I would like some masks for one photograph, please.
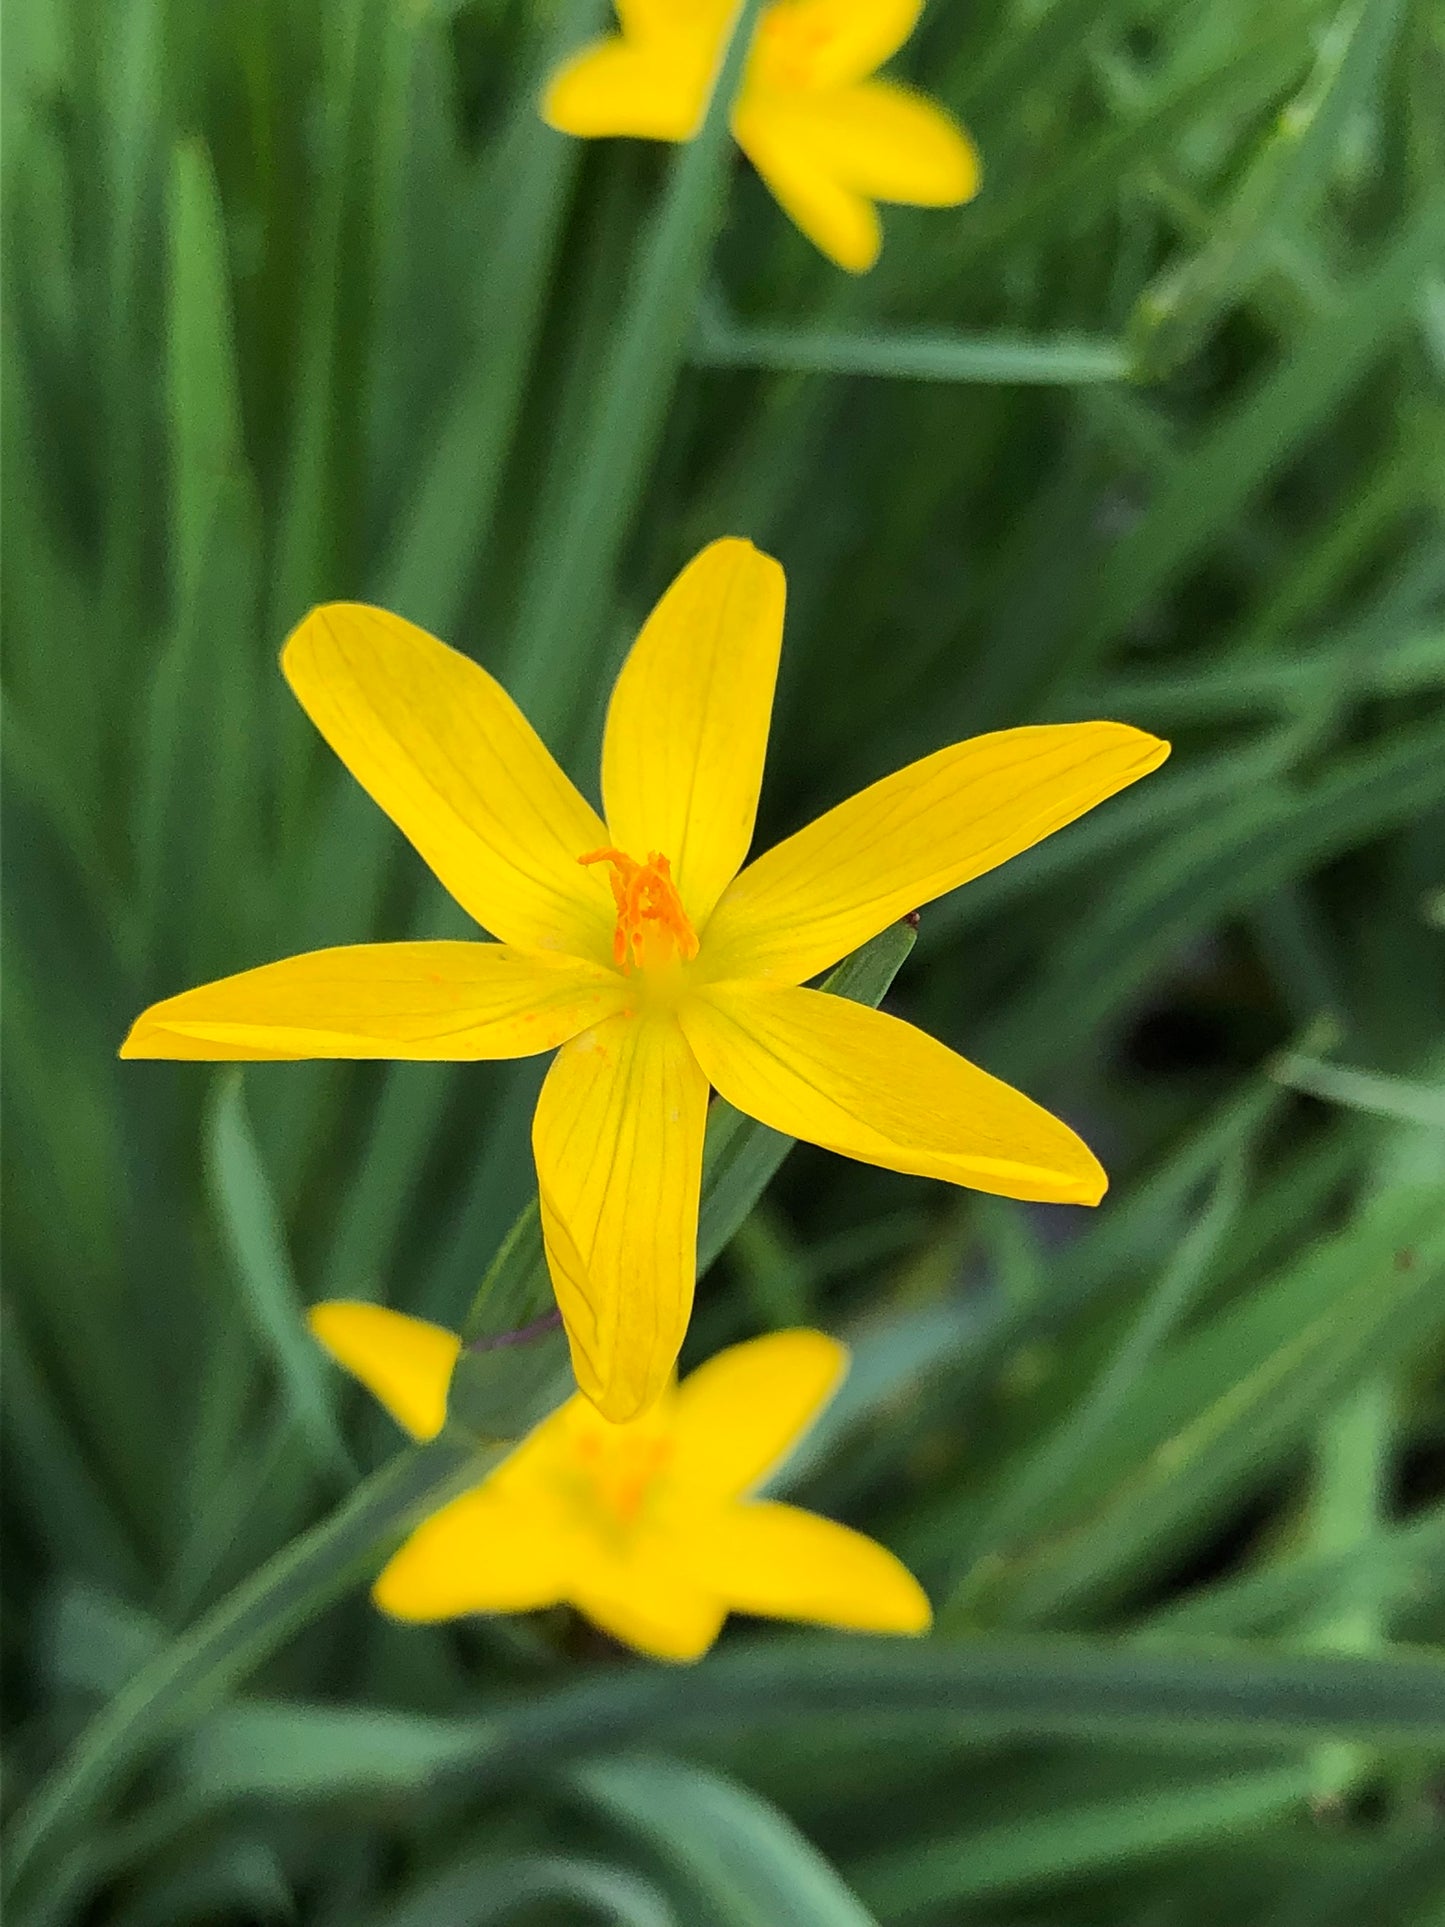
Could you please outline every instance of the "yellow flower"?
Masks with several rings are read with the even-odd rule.
[[[979,159],[967,135],[940,107],[910,88],[872,76],[914,32],[923,0],[775,0],[761,15],[731,115],[732,134],[786,213],[827,257],[855,274],[873,266],[882,241],[875,201],[935,206],[962,205],[978,191]],[[576,137],[632,136],[682,142],[698,134],[735,0],[614,0],[622,31],[583,50],[560,68],[546,87],[541,111],[549,124]]]
[[[465,1614],[519,1612],[569,1602],[615,1638],[661,1659],[694,1660],[711,1647],[729,1610],[875,1632],[920,1634],[932,1623],[928,1600],[906,1567],[876,1542],[808,1511],[748,1497],[783,1460],[835,1391],[847,1367],[846,1347],[817,1331],[792,1330],[737,1345],[711,1359],[634,1421],[614,1426],[577,1394],[551,1414],[480,1484],[445,1506],[415,1530],[378,1578],[372,1597],[391,1616],[429,1622]],[[369,1304],[333,1302],[315,1306],[309,1318],[316,1337],[417,1439],[440,1431],[459,1339],[433,1325]]]
[[[856,794],[740,871],[752,838],[782,634],[785,580],[777,562],[733,538],[707,547],[677,578],[643,628],[611,694],[601,766],[605,824],[569,781],[505,691],[480,666],[394,615],[359,605],[328,605],[308,615],[284,647],[282,670],[321,734],[466,910],[500,942],[406,942],[336,948],[276,962],[167,999],[138,1018],[121,1055],[198,1059],[380,1058],[462,1060],[527,1056],[559,1047],[538,1102],[532,1133],[546,1251],[579,1385],[614,1422],[636,1418],[668,1383],[690,1316],[708,1085],[771,1128],[873,1164],[1018,1198],[1094,1204],[1107,1180],[1086,1145],[1043,1109],[901,1020],[802,986],[911,910],[1014,856],[1158,765],[1168,745],[1125,725],[1103,722],[1010,729],[941,750]]]

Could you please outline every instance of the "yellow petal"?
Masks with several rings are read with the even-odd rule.
[[[1125,724],[1093,722],[1012,729],[982,736],[938,751],[859,792],[756,860],[728,887],[709,924],[703,960],[712,977],[757,978],[796,985],[829,967],[903,915],[1014,857],[1160,765],[1170,745]]]
[[[461,1347],[458,1336],[433,1324],[368,1302],[328,1301],[313,1306],[306,1316],[311,1332],[340,1365],[367,1387],[404,1429],[417,1439],[430,1439],[440,1431],[445,1420],[448,1386]]]
[[[186,991],[152,1006],[137,1019],[119,1055],[198,1060],[396,1059],[442,1061],[513,1058],[550,1050],[611,1013],[626,992],[622,978],[599,965],[482,942],[435,941],[342,947],[298,955]]]
[[[775,1333],[727,1348],[698,1368],[680,1385],[674,1405],[675,1475],[680,1487],[735,1498],[759,1484],[790,1452],[835,1392],[847,1369],[847,1348],[822,1332],[801,1329]]]
[[[705,108],[714,59],[707,48],[671,37],[640,42],[616,37],[595,43],[564,63],[551,77],[543,94],[541,112],[546,123],[561,132],[583,138],[626,136],[679,142],[689,140],[698,131]]]
[[[831,88],[866,77],[890,58],[910,38],[922,9],[922,0],[777,0],[764,14],[753,59],[753,70],[764,84],[788,88],[807,87]]]
[[[535,1114],[533,1136],[544,1239],[556,1295],[568,1332],[574,1370],[580,1388],[614,1423],[632,1419],[653,1404],[668,1383],[689,1319],[695,1279],[698,1202],[708,1086],[675,1021],[664,1013],[613,1017],[562,1047],[547,1076]]]
[[[804,1510],[773,1502],[753,1502],[700,1513],[685,1542],[688,1566],[698,1586],[717,1589],[730,1610],[880,1633],[919,1634],[928,1631],[933,1617],[927,1596],[907,1568],[880,1544],[852,1530]]]
[[[584,1569],[573,1579],[568,1596],[589,1619],[614,1638],[639,1651],[664,1661],[687,1662],[700,1658],[715,1642],[727,1612],[719,1596],[698,1585],[681,1563],[677,1548],[648,1536],[629,1546],[626,1556],[591,1574]]]
[[[742,539],[723,539],[704,549],[677,577],[648,618],[621,671],[609,705],[602,764],[603,799],[611,842],[642,861],[654,850],[669,857],[674,880],[695,930],[701,930],[720,894],[740,868],[752,840],[783,630],[785,583],[780,565]]]
[[[396,1618],[432,1622],[469,1613],[526,1611],[557,1603],[567,1592],[570,1546],[566,1518],[538,1486],[512,1487],[505,1482],[506,1466],[490,1480],[446,1505],[419,1526],[383,1570],[372,1591],[376,1605]]]
[[[1087,1146],[1067,1126],[1017,1091],[981,1070],[921,1031],[891,1016],[822,992],[747,984],[716,985],[687,1004],[681,1016],[687,1036],[710,1082],[736,1107],[777,1130],[864,1162],[1006,1196],[1055,1202],[1096,1204],[1107,1186],[1106,1176]]]
[[[684,41],[703,44],[716,57],[724,31],[737,10],[737,0],[686,0],[686,4],[679,6],[679,0],[614,0],[614,7],[624,32],[630,39]]]
[[[615,915],[604,881],[576,861],[606,838],[602,825],[502,687],[480,666],[394,614],[362,604],[333,604],[314,610],[293,633],[282,654],[282,668],[297,698],[337,756],[410,840],[453,896],[482,926],[507,943],[608,962]]]
[[[769,106],[775,138],[781,138],[837,183],[871,199],[928,206],[954,206],[971,199],[981,183],[977,150],[957,123],[940,107],[919,93],[891,82],[873,81],[825,93],[792,95]]]
[[[773,114],[765,103],[745,94],[733,109],[732,130],[737,141],[781,207],[800,230],[833,263],[851,273],[864,273],[875,264],[881,245],[881,226],[873,202],[828,172],[787,114]]]

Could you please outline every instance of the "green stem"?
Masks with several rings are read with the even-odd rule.
[[[1338,1555],[1378,1536],[1387,1518],[1396,1427],[1394,1390],[1389,1378],[1377,1378],[1362,1385],[1321,1428],[1316,1451],[1316,1479],[1309,1525],[1313,1544],[1322,1555]],[[1379,1649],[1385,1629],[1382,1623],[1383,1587],[1362,1597],[1358,1586],[1345,1601],[1330,1597],[1310,1641],[1324,1650],[1366,1655]],[[1369,1769],[1370,1756],[1360,1745],[1331,1740],[1320,1747],[1314,1757],[1315,1801],[1334,1805],[1345,1800]]]
[[[626,303],[597,379],[595,403],[570,489],[557,512],[538,532],[511,653],[508,686],[544,736],[555,741],[575,708],[575,692],[592,659],[599,615],[610,606],[616,564],[646,483],[687,347],[723,204],[731,108],[761,0],[740,0],[702,128],[675,158],[664,199],[641,254]]]

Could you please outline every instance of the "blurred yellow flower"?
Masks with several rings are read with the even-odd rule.
[[[569,1602],[615,1638],[663,1660],[694,1661],[712,1645],[729,1610],[881,1633],[920,1634],[932,1623],[928,1599],[905,1566],[875,1541],[808,1511],[747,1496],[781,1463],[836,1389],[847,1367],[847,1348],[820,1332],[794,1329],[738,1345],[712,1358],[678,1387],[670,1382],[646,1415],[623,1425],[610,1424],[579,1394],[548,1417],[481,1484],[452,1501],[418,1527],[381,1573],[372,1596],[386,1613],[411,1621],[438,1621],[464,1614],[520,1612]],[[435,1326],[374,1305],[331,1301],[314,1307],[309,1320],[316,1337],[418,1439],[439,1432],[459,1339]]]
[[[122,1056],[241,1060],[333,1058],[468,1060],[527,1056],[559,1047],[535,1111],[533,1141],[546,1252],[580,1387],[615,1422],[636,1418],[667,1385],[690,1317],[708,1085],[771,1128],[875,1165],[1023,1199],[1094,1204],[1107,1179],[1083,1141],[1039,1106],[899,1019],[802,986],[910,911],[1014,856],[1159,765],[1169,746],[1127,725],[1105,722],[1014,728],[943,749],[859,792],[740,871],[752,839],[782,635],[785,584],[779,564],[739,539],[708,546],[674,581],[642,629],[611,694],[601,768],[605,824],[567,778],[505,691],[479,666],[393,614],[360,605],[328,605],[309,614],[285,645],[281,665],[298,699],[336,753],[495,943],[443,941],[357,945],[301,955],[182,993],[146,1010],[123,1045]]]
[[[962,205],[978,191],[979,159],[969,137],[943,109],[908,87],[872,76],[914,32],[923,0],[774,0],[761,15],[730,119],[734,137],[786,213],[827,257],[854,274],[871,268],[882,244],[876,201],[935,206]],[[558,130],[581,137],[632,136],[679,142],[694,138],[701,124],[736,0],[615,0],[621,31],[584,49],[555,72],[543,94],[542,115]]]

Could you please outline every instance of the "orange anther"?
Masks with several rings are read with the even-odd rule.
[[[619,968],[630,970],[675,960],[690,961],[698,952],[698,941],[671,877],[669,858],[654,850],[642,865],[622,851],[608,846],[577,858],[583,866],[603,862],[610,868],[609,880],[618,912],[613,943],[614,962]]]

